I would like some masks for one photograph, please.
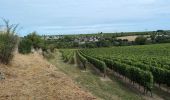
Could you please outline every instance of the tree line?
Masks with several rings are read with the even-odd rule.
[[[97,34],[79,35],[63,35],[63,38],[56,39],[50,40],[46,40],[46,42],[47,42],[54,45],[57,48],[96,48],[105,47],[118,46],[122,46],[139,45],[151,44],[162,43],[170,43],[170,36],[169,31],[159,30],[155,31],[149,32],[138,32],[120,33],[101,33]],[[81,37],[87,38],[94,37],[94,36],[99,37],[101,38],[97,41],[90,41],[82,43],[80,42],[76,42],[75,39],[77,39]],[[128,39],[119,39],[116,37],[122,37],[125,36],[137,36],[137,38],[133,41],[128,41]]]

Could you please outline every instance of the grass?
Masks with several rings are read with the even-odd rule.
[[[110,80],[109,78],[104,79],[98,74],[93,70],[91,68],[89,64],[87,71],[84,71],[80,70],[80,68],[74,65],[69,65],[71,64],[64,63],[61,57],[61,55],[58,51],[53,55],[55,55],[54,59],[49,59],[49,61],[62,71],[69,76],[80,86],[85,90],[89,91],[90,92],[97,97],[106,100],[143,100],[142,96],[138,93],[125,86],[118,80],[114,77]]]
[[[170,93],[168,93],[168,92],[161,89],[157,87],[154,87],[153,89],[154,93],[159,94],[159,96],[165,100],[170,100]]]

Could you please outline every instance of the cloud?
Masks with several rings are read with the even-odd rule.
[[[156,0],[135,0],[135,1],[135,2],[142,4],[152,4],[156,2]],[[130,1],[134,2],[134,1],[134,0],[130,0]]]
[[[64,32],[69,33],[79,31],[84,32],[88,32],[88,30],[95,32],[103,30],[104,31],[111,31],[118,30],[122,31],[135,30],[137,31],[151,27],[156,29],[161,26],[164,28],[168,28],[167,20],[170,20],[170,13],[169,8],[170,0],[11,0],[0,0],[0,10],[1,14],[0,16],[9,19],[13,23],[20,23],[21,27],[24,27],[23,34],[26,34],[27,32],[36,30],[43,33],[46,32]],[[158,24],[158,27],[153,25]]]
[[[118,24],[99,24],[91,25],[77,26],[40,26],[39,29],[50,30],[57,30],[70,29],[92,29],[101,28],[108,27],[121,26],[132,26],[136,24],[134,24],[130,23],[132,24],[126,23],[118,23],[120,24],[116,23]]]

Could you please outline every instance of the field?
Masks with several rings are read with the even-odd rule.
[[[117,47],[105,48],[86,49],[72,50],[68,50],[66,49],[61,51],[63,55],[66,54],[68,55],[68,57],[63,56],[64,59],[69,58],[73,58],[72,56],[74,51],[76,58],[80,61],[79,63],[85,71],[89,67],[88,63],[92,64],[95,68],[99,70],[101,75],[106,78],[118,77],[121,78],[121,81],[130,84],[139,92],[148,96],[155,97],[155,93],[166,100],[170,99],[167,95],[169,95],[170,79],[170,44],[156,44],[154,45],[134,46]],[[67,53],[70,52],[69,56],[68,54]],[[109,73],[112,72],[112,74]]]
[[[54,60],[53,59],[48,60],[54,65],[56,65],[56,67],[69,76],[71,76],[71,77],[76,83],[78,85],[85,90],[92,93],[94,96],[98,97],[99,100],[142,100],[142,96],[139,93],[139,92],[132,90],[121,84],[125,84],[118,79],[114,77],[111,78],[111,79],[108,77],[103,78],[100,74],[101,73],[96,72],[96,71],[91,64],[87,63],[86,66],[87,66],[86,71],[82,69],[81,65],[77,64],[69,64],[70,62],[68,61],[67,63],[63,62],[63,58],[59,52],[57,51],[56,51]],[[70,48],[69,51],[71,51]],[[66,51],[68,50],[63,50]],[[71,50],[74,51],[76,50]],[[75,59],[75,56],[74,57]]]
[[[139,35],[136,35],[132,36],[127,36],[117,37],[117,39],[121,39],[122,40],[127,39],[129,41],[135,41],[135,40],[138,36]],[[144,35],[145,37],[149,37],[151,35]]]

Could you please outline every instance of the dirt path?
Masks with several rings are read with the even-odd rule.
[[[1,80],[0,83],[0,100],[88,100],[97,99],[89,93],[83,90],[79,87],[67,76],[61,72],[54,66],[50,64],[45,60],[39,54],[35,54],[25,55],[16,54],[16,55],[11,65],[6,66],[4,65],[0,65],[0,72],[3,72],[5,76],[5,80]]]

